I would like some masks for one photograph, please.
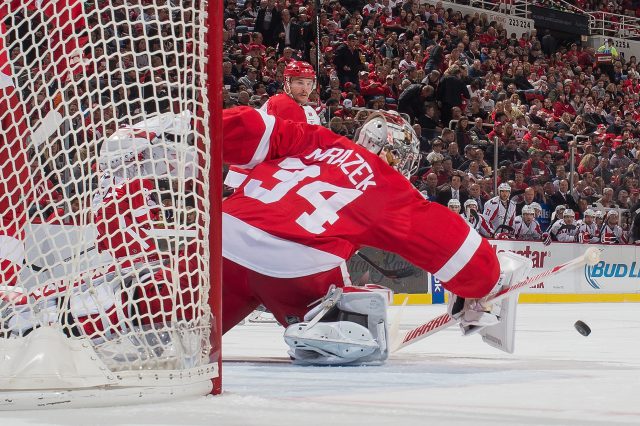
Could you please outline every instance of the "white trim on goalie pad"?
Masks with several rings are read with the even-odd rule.
[[[0,410],[106,406],[172,400],[176,398],[210,394],[212,387],[211,379],[218,376],[217,364],[210,364],[183,370],[134,370],[113,372],[100,360],[89,341],[81,338],[68,338],[60,330],[53,327],[42,327],[36,329],[26,337],[1,339],[0,345]]]
[[[258,228],[252,226],[224,212],[222,218],[223,244],[222,253],[225,258],[267,276],[282,278],[293,278],[327,271],[340,266],[345,261],[340,257],[314,248],[276,237]],[[264,259],[269,259],[268,268],[265,267]]]

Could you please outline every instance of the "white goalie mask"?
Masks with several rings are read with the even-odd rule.
[[[356,132],[354,141],[376,155],[386,153],[387,160],[390,164],[407,178],[416,172],[419,160],[419,140],[409,123],[397,113],[393,111],[386,112],[378,111],[369,116],[366,122]]]

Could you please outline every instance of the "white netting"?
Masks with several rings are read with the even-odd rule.
[[[0,0],[2,24],[0,43],[0,167],[0,360],[0,389],[23,389],[28,370],[25,358],[39,351],[36,340],[61,338],[72,347],[82,347],[104,373],[106,385],[122,386],[131,371],[143,382],[150,372],[189,371],[188,377],[210,378],[214,373],[210,366],[211,340],[207,240],[210,214],[208,201],[209,151],[205,82],[206,2],[197,0],[133,0],[91,1],[69,0]],[[55,362],[55,354],[44,354],[47,363]]]

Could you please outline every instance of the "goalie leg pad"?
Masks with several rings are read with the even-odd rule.
[[[485,327],[479,330],[484,342],[492,346],[509,353],[514,353],[516,312],[518,299],[517,295],[513,297],[504,298],[495,309],[500,317],[500,322],[496,325]],[[509,252],[498,253],[498,259],[501,266],[501,288],[505,288],[523,280],[529,275],[533,265],[531,260],[522,256]]]
[[[382,364],[388,356],[387,333],[387,299],[383,293],[345,287],[343,290],[332,288],[323,302],[305,315],[305,322],[288,326],[283,337],[290,348],[289,354],[296,364],[311,365],[373,365]]]

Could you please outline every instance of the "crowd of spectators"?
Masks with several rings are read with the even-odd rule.
[[[509,33],[498,23],[488,21],[484,13],[465,15],[434,2],[374,0],[365,2],[332,0],[323,2],[320,12],[319,92],[312,99],[327,124],[334,132],[351,137],[358,126],[358,107],[394,109],[408,116],[421,140],[422,163],[418,173],[412,179],[417,188],[434,201],[455,175],[461,176],[463,191],[476,193],[480,206],[494,195],[494,181],[510,183],[520,204],[528,193],[542,206],[541,224],[546,229],[558,204],[572,208],[579,220],[587,208],[621,210],[621,224],[635,242],[640,236],[631,224],[640,206],[638,181],[640,177],[640,73],[636,57],[616,57],[610,70],[595,66],[595,49],[574,43],[563,45],[549,33],[537,34],[536,29],[519,36]],[[315,1],[287,2],[264,0],[257,4],[250,0],[226,0],[224,18],[224,107],[239,105],[261,106],[270,96],[282,90],[283,68],[294,57],[317,65]],[[570,174],[570,152],[574,152],[575,172]],[[628,1],[613,4],[623,8],[635,4]],[[493,158],[497,148],[498,170],[494,170]]]

